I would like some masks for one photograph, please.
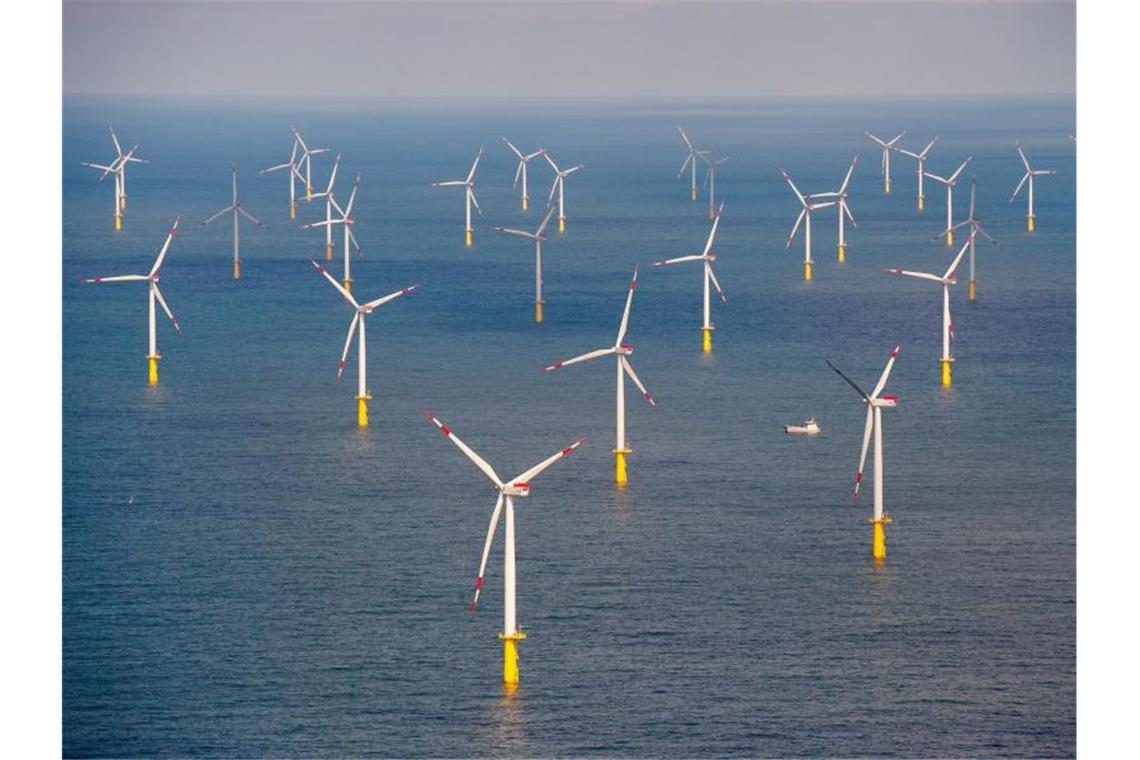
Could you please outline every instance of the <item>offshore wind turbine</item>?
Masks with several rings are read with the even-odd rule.
[[[715,180],[716,172],[723,163],[730,159],[727,157],[723,157],[719,159],[713,160],[708,157],[707,152],[702,152],[699,157],[706,162],[706,176],[705,185],[708,192],[708,214],[710,222],[714,219],[716,214],[715,207]]]
[[[583,164],[576,165],[565,170],[560,169],[551,157],[548,152],[544,152],[543,156],[555,171],[555,177],[548,198],[548,206],[553,202],[555,191],[558,193],[558,207],[559,213],[558,220],[560,233],[565,231],[564,188],[564,181],[567,176],[583,168]]]
[[[437,182],[432,183],[432,187],[443,187],[460,186],[465,188],[465,245],[469,247],[473,244],[473,229],[471,223],[471,208],[473,203],[478,213],[482,216],[480,207],[474,193],[474,179],[477,167],[481,158],[484,154],[484,149],[481,147],[474,160],[466,179]]]
[[[529,202],[528,189],[528,165],[529,161],[545,154],[545,149],[541,148],[529,154],[524,154],[504,136],[503,141],[508,147],[518,158],[518,165],[512,187],[517,187],[521,176],[522,185],[521,192],[521,206],[523,211],[527,211]]]
[[[695,202],[697,199],[697,184],[696,175],[697,171],[696,160],[699,157],[703,158],[707,155],[709,151],[697,150],[685,132],[683,128],[678,127],[678,132],[685,145],[688,152],[681,166],[677,176],[679,178],[683,175],[687,167],[690,169],[691,177],[691,200]]]
[[[951,386],[951,366],[955,360],[951,353],[951,342],[954,338],[954,330],[951,317],[949,294],[949,287],[957,283],[955,272],[978,230],[971,228],[968,240],[962,247],[950,266],[942,276],[930,273],[909,271],[898,269],[887,269],[888,273],[934,282],[941,285],[943,298],[942,340],[941,369],[941,385],[947,388]]]
[[[241,269],[239,232],[239,216],[243,216],[261,227],[265,226],[262,222],[246,210],[239,201],[238,196],[236,162],[232,166],[232,203],[201,223],[199,227],[203,227],[227,213],[232,213],[233,217],[233,279],[240,279]]]
[[[177,216],[148,274],[144,275],[123,275],[87,278],[82,282],[89,283],[102,283],[144,281],[148,283],[148,323],[149,331],[148,356],[148,384],[153,385],[158,384],[158,361],[161,357],[157,350],[156,337],[156,313],[155,306],[156,300],[172,323],[176,331],[181,333],[180,326],[167,304],[158,287],[159,273],[180,222],[180,217]]]
[[[1000,244],[981,226],[981,221],[975,210],[976,177],[971,177],[970,201],[968,218],[956,224],[955,229],[969,225],[973,233],[981,233],[996,246]],[[975,254],[975,235],[971,234],[969,241],[969,270],[968,293],[969,302],[973,303],[976,299]],[[935,236],[935,240],[941,236]]]
[[[342,225],[344,232],[344,276],[342,281],[343,287],[346,291],[351,291],[353,281],[351,277],[351,246],[355,248],[358,254],[362,253],[359,245],[352,230],[355,222],[352,212],[357,190],[362,179],[358,173],[346,205],[343,210],[333,197],[329,194],[329,201],[340,217],[303,225],[301,229],[309,229],[323,226],[329,231],[333,225]]]
[[[105,165],[82,161],[82,165],[102,171],[99,181],[105,179],[108,174],[113,174],[115,183],[114,204],[114,229],[119,232],[122,228],[122,215],[126,208],[126,164],[133,162],[147,163],[145,159],[138,158],[133,155],[139,146],[135,144],[128,153],[124,154],[112,128],[111,135],[117,153],[116,157],[109,165]]]
[[[309,259],[313,266],[333,285],[355,312],[350,324],[343,351],[339,362],[336,381],[340,382],[354,335],[357,334],[358,364],[357,420],[359,427],[364,428],[369,424],[367,403],[372,397],[366,381],[366,334],[365,327],[366,317],[376,309],[399,297],[418,289],[420,285],[416,284],[363,304],[358,303],[349,291],[341,286],[315,259]]]
[[[522,230],[494,226],[491,230],[534,240],[535,244],[535,320],[536,324],[541,324],[543,320],[542,275],[542,242],[546,239],[545,230],[555,209],[551,205],[537,230],[533,233]]]
[[[925,162],[933,146],[939,138],[936,135],[922,150],[917,153],[903,148],[895,149],[900,153],[916,160],[917,166],[917,207],[919,211],[923,211],[925,206],[924,183],[924,172]]]
[[[655,401],[634,371],[628,358],[635,348],[631,345],[623,343],[627,328],[631,306],[637,282],[638,267],[635,265],[617,337],[613,346],[592,351],[554,364],[544,368],[545,373],[573,364],[607,356],[615,356],[617,373],[616,388],[616,445],[613,451],[615,458],[615,481],[618,486],[625,486],[628,482],[626,456],[633,451],[627,447],[625,432],[625,392],[624,379],[627,374],[641,392],[643,396],[652,406],[656,406]]]
[[[947,246],[949,247],[953,245],[953,191],[957,179],[966,166],[973,159],[969,156],[949,177],[945,177],[927,172],[924,175],[945,185],[947,189],[947,203],[946,207],[947,211],[946,228],[944,232]]]
[[[868,450],[872,434],[874,435],[874,504],[871,522],[873,529],[872,558],[878,562],[886,560],[885,525],[893,521],[884,510],[883,487],[883,468],[882,409],[895,408],[899,402],[896,395],[881,395],[901,347],[897,345],[892,350],[882,374],[872,393],[868,393],[827,360],[827,365],[857,391],[867,406],[867,412],[860,458],[854,486],[853,499],[858,498]]]
[[[853,225],[857,226],[855,219],[849,208],[847,201],[847,188],[859,157],[856,155],[850,164],[844,179],[838,191],[815,194],[810,198],[833,197],[837,199],[836,203],[838,207],[838,236],[837,253],[839,262],[843,263],[845,259],[846,242],[845,237],[845,217],[850,220]]]
[[[687,255],[675,258],[656,261],[652,265],[656,267],[692,261],[699,261],[703,263],[702,271],[703,293],[702,352],[706,354],[711,352],[712,348],[711,333],[715,329],[710,318],[710,282],[716,289],[722,301],[727,303],[727,297],[717,281],[712,268],[712,263],[717,257],[712,248],[715,237],[724,209],[724,200],[714,218],[705,246],[701,254]]]
[[[304,181],[304,177],[300,174],[297,159],[297,155],[299,144],[295,132],[292,145],[290,158],[288,162],[261,169],[259,175],[265,174],[284,169],[288,170],[289,184],[289,209],[290,219],[296,219],[296,180]]]
[[[791,232],[786,241],[786,250],[789,249],[802,221],[804,225],[805,256],[804,261],[804,279],[809,283],[812,279],[812,270],[813,260],[811,254],[811,212],[836,205],[837,201],[815,202],[812,195],[806,195],[800,192],[786,171],[781,168],[781,173],[801,204],[802,207]],[[842,221],[842,210],[840,216]]]
[[[325,191],[313,194],[313,198],[324,197],[326,201],[325,232],[325,260],[331,262],[333,255],[332,224],[333,218],[332,214],[335,202],[333,192],[336,177],[341,159],[341,154],[337,153]]]
[[[301,164],[305,166],[305,171],[303,179],[305,183],[306,193],[306,200],[311,201],[313,197],[312,189],[311,170],[311,156],[327,152],[331,149],[325,148],[319,148],[309,149],[300,132],[294,126],[292,129],[297,143],[302,150],[302,154],[298,162],[298,170]]]
[[[1010,204],[1015,199],[1024,185],[1028,182],[1028,192],[1027,227],[1028,231],[1033,232],[1035,228],[1034,201],[1034,177],[1057,174],[1055,170],[1033,170],[1019,142],[1016,147],[1026,171],[1010,198]]]
[[[865,132],[866,135],[882,148],[881,166],[884,179],[884,190],[885,194],[890,194],[891,190],[890,165],[890,151],[894,149],[895,144],[906,134],[904,131],[890,140],[884,140],[869,132]]]
[[[585,439],[581,436],[571,444],[512,479],[503,481],[487,462],[455,435],[453,431],[429,411],[425,411],[425,416],[471,460],[493,484],[499,494],[492,513],[484,546],[471,609],[475,611],[484,580],[489,554],[501,515],[505,512],[505,526],[503,572],[504,577],[503,630],[498,637],[503,643],[503,682],[510,688],[518,687],[519,675],[517,643],[528,638],[517,623],[516,602],[516,567],[514,497],[528,497],[532,480],[561,458],[566,457],[581,445]]]

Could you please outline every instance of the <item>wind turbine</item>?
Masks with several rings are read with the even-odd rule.
[[[917,207],[919,211],[924,210],[925,203],[924,186],[924,170],[925,162],[933,146],[939,138],[936,136],[918,153],[902,148],[895,149],[900,153],[916,160],[917,164]]]
[[[887,142],[868,131],[864,133],[882,148],[881,166],[884,178],[884,190],[885,194],[890,194],[891,190],[890,167],[890,151],[894,149],[895,144],[906,134],[905,131]]]
[[[844,263],[846,246],[845,237],[845,217],[849,219],[853,225],[858,226],[847,204],[847,188],[858,159],[858,154],[853,159],[838,191],[821,193],[810,196],[810,198],[831,197],[837,198],[838,212],[838,242],[837,249],[839,262]]]
[[[726,303],[727,299],[716,278],[712,268],[712,263],[718,257],[712,251],[712,246],[723,213],[724,203],[723,200],[714,219],[704,248],[702,253],[683,256],[671,259],[660,260],[653,263],[655,267],[693,261],[699,261],[703,262],[702,272],[703,284],[702,352],[708,354],[712,349],[711,333],[715,329],[710,320],[710,281],[716,289],[722,301]]]
[[[874,434],[874,500],[873,515],[870,521],[873,527],[873,541],[872,554],[873,560],[880,562],[886,559],[885,525],[893,521],[884,511],[883,494],[883,477],[882,408],[896,408],[899,398],[894,395],[881,395],[901,346],[896,345],[890,355],[881,376],[872,393],[868,393],[827,360],[827,365],[857,391],[867,405],[867,412],[859,464],[854,487],[853,500],[858,498],[871,435]]]
[[[332,224],[333,219],[332,212],[336,202],[333,196],[333,190],[342,154],[337,153],[325,191],[313,194],[313,198],[325,197],[326,201],[325,235],[325,260],[331,262],[333,255]],[[303,225],[307,227],[312,225]]]
[[[529,154],[524,154],[506,138],[502,137],[503,141],[518,158],[518,165],[512,187],[517,187],[521,175],[522,185],[521,205],[523,211],[527,211],[529,202],[527,170],[529,161],[540,156],[545,154],[545,149],[542,148]]]
[[[310,202],[313,198],[311,176],[311,156],[327,152],[331,149],[325,148],[318,148],[312,149],[308,148],[300,132],[294,126],[292,129],[294,133],[296,141],[302,150],[302,154],[298,163],[298,169],[302,163],[305,167],[304,179],[306,190],[306,200]]]
[[[233,279],[238,280],[241,273],[239,233],[239,216],[243,216],[261,227],[265,226],[262,222],[250,213],[240,204],[238,198],[236,163],[232,165],[232,203],[201,223],[199,227],[204,227],[228,212],[232,212],[233,216]]]
[[[709,220],[712,221],[715,217],[715,180],[716,172],[723,163],[727,161],[729,157],[723,157],[714,161],[708,157],[707,152],[703,152],[699,154],[701,159],[705,161],[706,165],[706,176],[705,185],[708,191],[708,197],[709,203],[708,210]]]
[[[362,181],[358,173],[346,206],[342,209],[333,197],[329,196],[331,205],[340,216],[329,220],[302,225],[302,229],[309,229],[323,226],[330,230],[333,225],[343,225],[344,233],[344,271],[343,286],[346,291],[351,291],[353,281],[351,277],[351,246],[355,248],[359,256],[363,254],[352,230],[355,222],[352,212],[358,187]]]
[[[975,205],[976,177],[971,177],[970,203],[968,218],[956,224],[955,229],[968,225],[973,232],[981,233],[995,245],[999,245],[995,239],[982,227],[980,218],[976,216]],[[972,234],[969,239],[969,279],[968,286],[969,302],[973,303],[976,299],[975,258],[975,238]],[[935,240],[941,236],[935,236]]]
[[[556,190],[558,194],[558,206],[559,214],[558,218],[559,228],[559,232],[565,232],[564,193],[564,181],[565,177],[583,168],[585,165],[579,164],[565,170],[561,170],[550,156],[549,153],[544,152],[543,156],[555,171],[555,177],[548,198],[548,205],[553,202],[554,195]]]
[[[506,515],[505,526],[503,570],[504,579],[503,630],[498,636],[503,643],[503,682],[510,687],[517,686],[519,679],[517,642],[527,638],[517,623],[516,610],[516,578],[514,497],[528,497],[532,480],[561,458],[569,455],[586,440],[581,436],[571,444],[505,483],[487,462],[455,435],[453,431],[429,411],[425,411],[425,415],[446,436],[490,479],[499,493],[491,518],[484,546],[471,609],[475,611],[484,580],[490,550],[504,506]]]
[[[696,149],[682,127],[678,127],[678,131],[688,151],[688,153],[681,166],[677,176],[680,178],[688,167],[691,173],[691,200],[695,202],[697,200],[696,161],[697,157],[705,157],[709,152]]]
[[[1016,147],[1025,168],[1026,172],[1010,197],[1011,204],[1028,180],[1028,196],[1027,227],[1028,231],[1033,232],[1035,228],[1035,218],[1033,205],[1034,197],[1034,190],[1033,181],[1036,176],[1052,175],[1056,174],[1056,170],[1036,170],[1032,169],[1024,152],[1018,142]]]
[[[651,405],[656,406],[655,401],[634,371],[628,357],[634,350],[633,346],[622,342],[626,333],[631,306],[637,283],[638,267],[635,266],[615,344],[611,347],[595,350],[579,356],[559,362],[544,368],[545,373],[573,364],[612,355],[616,357],[617,380],[616,385],[616,446],[613,452],[615,456],[615,481],[617,485],[624,486],[628,483],[626,457],[632,450],[627,447],[625,432],[625,391],[624,380],[626,373]]]
[[[146,159],[139,158],[132,155],[138,147],[137,143],[128,153],[124,154],[112,126],[108,127],[120,164],[119,174],[120,178],[120,201],[122,210],[126,210],[128,197],[126,190],[126,164],[132,162],[143,163],[147,163]]]
[[[418,289],[420,285],[416,284],[392,293],[381,298],[361,304],[356,301],[348,290],[344,288],[314,259],[309,259],[312,264],[333,286],[356,311],[351,321],[343,351],[339,362],[336,381],[340,382],[354,333],[358,332],[358,391],[357,398],[358,426],[363,428],[368,426],[368,408],[367,403],[372,397],[366,382],[366,340],[365,325],[366,317],[376,309],[399,297]]]
[[[813,196],[802,194],[798,189],[786,171],[781,168],[780,170],[784,178],[795,194],[802,207],[791,232],[786,240],[786,251],[790,247],[802,221],[804,225],[805,256],[804,261],[804,275],[805,281],[810,282],[812,278],[811,235],[811,212],[836,205],[836,201],[814,202]],[[843,215],[841,210],[840,215],[841,221]]]
[[[465,188],[465,210],[466,214],[465,239],[465,245],[469,247],[473,244],[473,229],[471,225],[471,207],[473,203],[478,213],[482,216],[481,210],[474,193],[474,180],[476,169],[485,150],[481,147],[465,180],[456,180],[431,183],[433,187],[442,187],[461,186]]]
[[[547,213],[537,230],[533,233],[522,230],[500,227],[492,227],[492,230],[512,235],[533,239],[535,243],[535,323],[540,325],[543,320],[542,275],[542,241],[546,239],[544,232],[554,211],[554,206],[549,206]]]
[[[886,270],[889,273],[934,282],[941,285],[943,296],[942,353],[940,360],[941,366],[941,385],[948,388],[951,384],[951,366],[955,360],[951,353],[951,342],[954,338],[954,330],[951,318],[949,292],[950,286],[957,283],[955,272],[967,250],[971,245],[977,230],[971,227],[968,240],[962,247],[950,266],[942,276],[930,273],[909,271],[895,268]]]
[[[290,202],[289,209],[290,219],[296,219],[296,191],[295,184],[297,180],[305,181],[305,178],[299,173],[297,158],[297,152],[299,146],[296,134],[295,132],[292,146],[290,158],[288,162],[259,170],[259,175],[261,175],[284,169],[288,169],[289,183],[289,194]]]
[[[155,306],[156,300],[168,317],[177,332],[181,333],[180,326],[168,306],[158,287],[159,272],[180,222],[180,217],[177,216],[148,274],[144,275],[122,275],[106,277],[96,277],[85,279],[85,283],[99,283],[144,281],[148,283],[148,312],[149,338],[148,369],[148,384],[153,385],[158,384],[158,361],[161,357],[157,350],[156,339],[156,315]]]
[[[948,177],[944,177],[924,171],[925,176],[944,184],[947,189],[947,215],[945,235],[947,247],[953,246],[953,223],[952,219],[953,197],[953,191],[957,178],[967,165],[973,158],[969,157]]]
[[[114,229],[119,232],[122,228],[122,214],[126,207],[125,178],[125,166],[131,162],[147,162],[143,159],[136,158],[134,154],[139,146],[135,144],[128,153],[123,153],[112,129],[111,134],[116,149],[117,155],[110,165],[105,165],[88,162],[80,162],[85,166],[101,170],[100,183],[109,174],[113,174],[115,179],[115,192]]]

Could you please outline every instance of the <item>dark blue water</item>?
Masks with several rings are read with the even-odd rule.
[[[1075,161],[1073,101],[611,103],[295,108],[281,104],[72,102],[64,110],[63,413],[63,747],[65,756],[880,755],[933,756],[1053,756],[1075,754]],[[343,384],[332,382],[351,313],[306,261],[322,251],[323,236],[289,222],[284,177],[254,172],[288,157],[291,122],[314,144],[343,151],[342,178],[361,170],[357,234],[367,256],[353,266],[357,294],[373,298],[417,281],[424,289],[382,308],[368,320],[372,428],[355,428],[355,349]],[[895,158],[893,195],[883,196],[876,149],[861,133],[906,130],[911,149],[940,134],[928,170],[942,174],[973,154],[981,216],[1002,247],[979,247],[977,303],[967,304],[964,280],[952,293],[956,340],[953,390],[938,388],[941,301],[937,287],[885,275],[889,266],[942,272],[952,254],[929,239],[943,226],[943,193],[929,186],[926,213],[915,212],[912,163]],[[501,538],[496,542],[478,615],[467,608],[494,494],[478,471],[420,415],[429,407],[507,477],[585,433],[587,444],[538,478],[517,513],[522,686],[512,697],[501,686]],[[533,256],[529,242],[490,233],[489,225],[537,227],[541,203],[520,212],[503,137],[588,167],[567,180],[568,231],[544,246],[546,323],[533,325]],[[730,302],[713,304],[714,354],[701,357],[699,268],[645,269],[648,261],[698,250],[708,229],[703,204],[689,202],[677,123],[700,144],[731,156],[716,183],[728,200],[715,265]],[[865,410],[823,359],[873,385],[895,340],[903,347],[888,387],[902,402],[884,415],[889,561],[879,568],[870,561],[870,490],[857,507],[849,500]],[[543,376],[537,367],[611,342],[633,263],[644,265],[629,329],[634,364],[660,407],[629,397],[630,486],[612,487],[613,371],[609,361]],[[835,189],[853,153],[863,154],[849,192],[859,227],[850,231],[846,265],[835,262],[834,216],[816,218],[814,283],[801,282],[802,247],[783,248],[798,207],[774,165],[784,165],[808,192]],[[178,337],[160,315],[161,385],[147,387],[145,286],[79,284],[81,276],[146,271],[176,213],[184,217],[163,272],[162,289],[185,331]],[[78,162],[108,160],[107,121],[151,163],[132,167],[124,232],[111,231],[111,186]],[[238,161],[243,202],[269,229],[243,228],[243,279],[231,281],[229,225],[195,226],[228,201],[229,161]],[[483,210],[472,250],[462,248],[462,194],[427,184],[463,176],[480,144],[488,146],[476,183]],[[1006,203],[1021,174],[1016,138],[1039,165],[1059,171],[1037,185],[1038,232],[1025,233],[1024,202]],[[825,432],[814,439],[785,437],[781,426],[817,415]],[[532,198],[545,200],[550,171],[534,167]],[[298,223],[320,218],[324,206],[301,204]],[[322,183],[329,160],[313,161]]]

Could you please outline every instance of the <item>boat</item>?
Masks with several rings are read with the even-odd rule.
[[[815,417],[808,419],[802,426],[788,425],[784,426],[785,433],[790,434],[816,435],[821,432]]]

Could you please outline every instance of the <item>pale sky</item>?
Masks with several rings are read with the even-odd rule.
[[[114,2],[68,0],[63,11],[64,94],[209,95],[405,97],[506,96],[677,96],[1071,94],[1075,92],[1075,2],[1043,2],[899,2],[579,2],[323,3],[301,2]]]

